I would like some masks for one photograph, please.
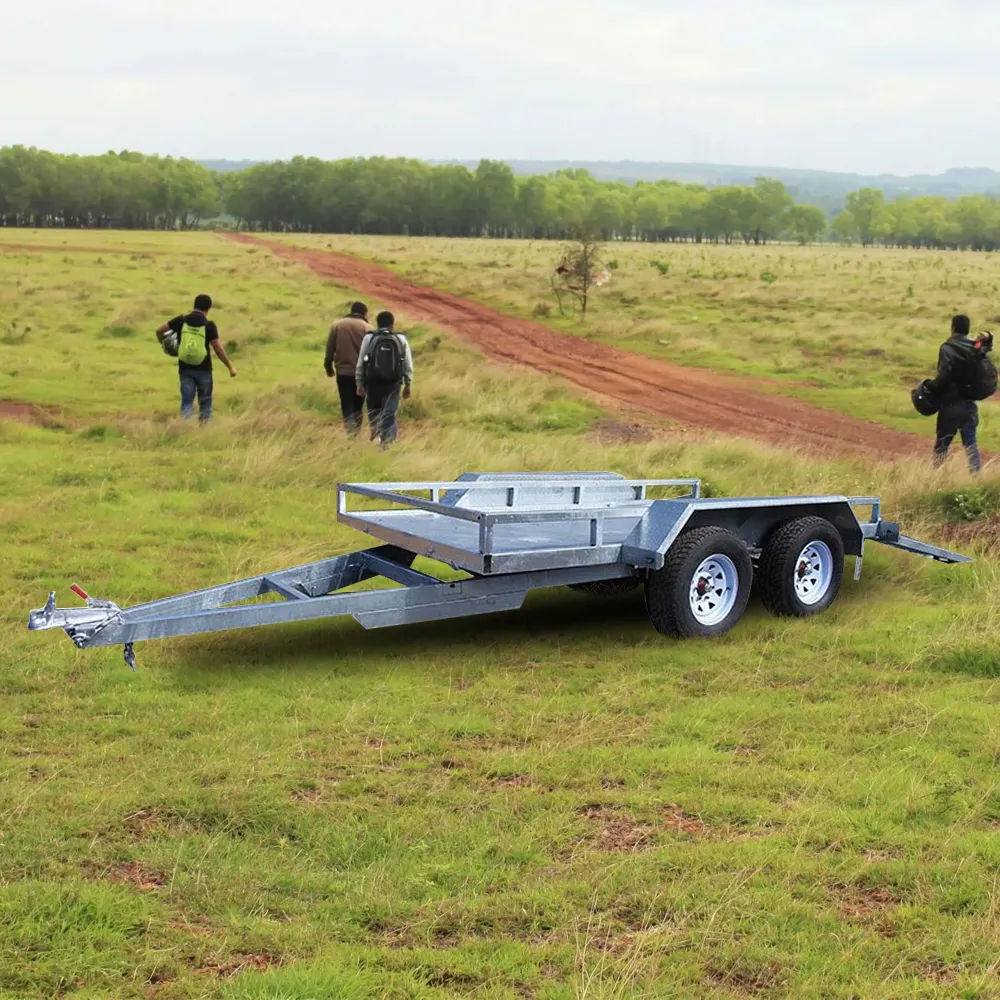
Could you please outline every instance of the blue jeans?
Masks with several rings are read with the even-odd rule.
[[[937,426],[937,437],[935,447],[935,466],[943,463],[955,436],[959,433],[968,456],[970,469],[974,474],[981,470],[981,459],[977,442],[977,430],[979,421],[978,406],[973,402],[958,402],[943,405],[938,415]]]
[[[213,379],[211,371],[189,370],[180,372],[181,413],[182,417],[189,418],[194,415],[194,401],[197,394],[199,408],[199,422],[203,424],[210,420],[212,413],[212,403]]]
[[[371,439],[378,438],[384,446],[395,441],[397,436],[397,428],[396,415],[399,403],[401,386],[397,384],[388,386],[372,386],[366,389],[366,393]]]

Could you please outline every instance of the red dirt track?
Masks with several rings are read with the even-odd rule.
[[[431,288],[416,285],[378,265],[331,251],[303,249],[245,234],[230,234],[238,242],[264,247],[281,258],[307,266],[317,275],[387,303],[398,314],[445,329],[492,359],[563,377],[596,397],[634,411],[643,411],[705,432],[745,437],[803,449],[844,454],[871,451],[887,457],[928,453],[932,443],[918,436],[817,407],[794,399],[756,390],[737,377],[684,367],[558,332],[538,323],[508,316],[489,307]]]

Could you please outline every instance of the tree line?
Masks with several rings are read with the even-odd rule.
[[[886,246],[991,251],[1000,248],[1000,200],[990,195],[969,195],[950,200],[940,196],[920,196],[887,202],[882,191],[874,188],[865,188],[848,195],[845,207],[832,221],[832,234],[843,242],[858,242],[866,246],[878,244]]]
[[[259,164],[238,172],[218,173],[192,161],[125,152],[91,156],[62,155],[21,146],[0,148],[0,226],[186,229],[223,214],[248,230],[474,237],[479,236],[563,239],[582,230],[605,239],[681,240],[761,243],[784,237],[814,242],[828,230],[824,213],[814,206],[796,205],[781,183],[761,177],[754,186],[709,188],[666,181],[627,183],[598,181],[585,170],[564,170],[548,176],[516,177],[507,164],[484,159],[474,171],[459,165],[432,166],[421,161],[378,157],[332,161],[300,157],[288,161]]]
[[[1000,201],[987,195],[967,196],[953,201],[931,196],[886,201],[881,191],[869,187],[849,195],[844,209],[830,221],[820,207],[796,203],[781,181],[760,177],[753,185],[712,187],[668,181],[629,183],[597,180],[583,169],[569,169],[546,175],[519,177],[504,162],[484,160],[473,171],[462,165],[433,165],[410,159],[377,157],[329,161],[304,157],[256,165],[237,172],[218,173],[190,160],[148,156],[129,151],[92,156],[63,155],[21,146],[0,148],[0,226],[188,229],[222,217],[247,230],[473,237],[479,236],[563,239],[582,231],[604,240],[724,242],[764,243],[780,239],[807,243],[829,238],[869,244],[993,250],[1000,246]]]
[[[63,155],[21,146],[0,148],[0,225],[32,227],[114,227],[132,229],[161,229],[194,228],[201,220],[217,216],[222,207],[221,191],[215,174],[191,160],[143,156],[133,152],[110,153],[98,156]]]
[[[780,238],[818,239],[828,230],[825,214],[814,206],[796,206],[781,182],[760,177],[754,186],[705,187],[667,181],[628,183],[597,180],[583,169],[565,169],[549,175],[516,177],[510,167],[499,161],[483,160],[474,171],[460,165],[433,166],[416,160],[378,158],[332,161],[299,157],[289,161],[257,165],[224,178],[226,210],[251,229],[461,237],[478,236],[563,239],[580,229],[607,239],[742,241],[760,243]]]

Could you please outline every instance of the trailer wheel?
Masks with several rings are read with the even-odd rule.
[[[834,601],[840,588],[844,570],[844,547],[841,535],[831,522],[821,517],[811,516],[786,522],[776,529],[764,547],[760,561],[759,582],[762,601],[771,613],[778,616],[807,617],[822,612]]]
[[[710,526],[690,530],[680,535],[668,552],[665,567],[647,574],[645,593],[647,611],[654,627],[662,634],[679,638],[719,636],[729,631],[740,619],[748,603],[753,573],[751,558],[746,546],[735,534],[721,527]]]
[[[614,598],[632,592],[643,582],[638,577],[627,577],[601,581],[595,581],[569,585],[570,589],[585,593],[591,596],[601,598]]]

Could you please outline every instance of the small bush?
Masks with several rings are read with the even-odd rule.
[[[976,521],[985,518],[996,505],[983,487],[971,487],[958,490],[945,498],[946,506],[949,514],[956,519],[964,521]]]
[[[26,341],[31,328],[27,327],[20,331],[17,330],[16,323],[11,322],[3,336],[0,336],[0,344],[7,346],[14,346],[23,345]]]
[[[119,438],[123,437],[121,430],[116,427],[109,426],[104,424],[96,424],[80,432],[79,437],[86,440],[105,440]]]
[[[614,271],[619,268],[619,261],[615,258],[607,262],[607,266],[609,270]]]
[[[64,487],[83,486],[89,483],[88,477],[80,473],[68,472],[60,472],[53,476],[52,485],[56,487]]]
[[[702,498],[713,498],[728,497],[728,492],[721,486],[715,482],[702,478],[701,491]]]
[[[114,324],[104,328],[100,337],[112,339],[126,339],[134,337],[137,331],[131,326],[124,324]]]
[[[532,315],[538,318],[542,318],[550,316],[551,312],[551,308],[549,304],[543,303],[537,303],[532,311]]]
[[[773,284],[779,280],[779,276],[775,273],[769,270],[761,271],[760,278],[761,281],[769,284]]]
[[[656,269],[659,273],[659,274],[664,276],[670,273],[670,264],[658,258],[655,258],[650,261],[650,266]]]
[[[240,348],[240,342],[237,340],[226,341],[224,346],[227,354],[229,355],[233,355],[239,352]]]

